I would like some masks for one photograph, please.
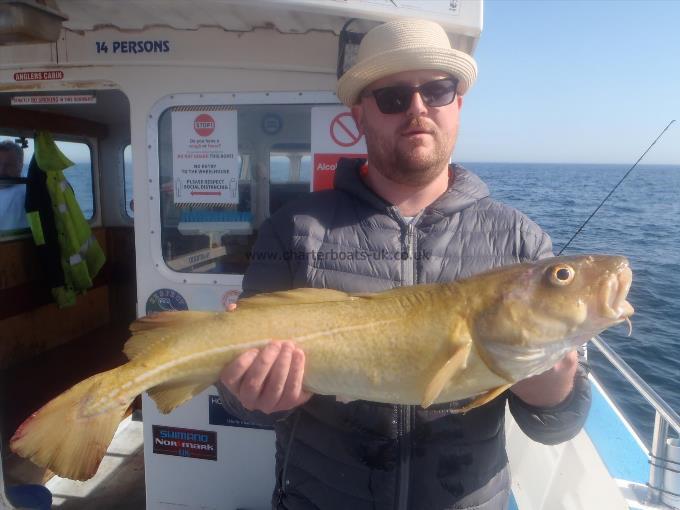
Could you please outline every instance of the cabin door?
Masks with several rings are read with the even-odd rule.
[[[311,192],[313,179],[312,128],[313,111],[338,101],[332,93],[280,93],[178,94],[161,99],[150,112],[147,128],[148,142],[145,149],[148,165],[145,174],[135,174],[135,220],[138,274],[138,315],[173,310],[223,310],[239,298],[243,276],[251,260],[251,253],[262,222],[286,203]],[[153,401],[145,395],[143,405],[147,508],[269,508],[275,480],[274,457],[274,434],[269,428],[246,422],[225,412],[214,386],[166,416],[159,413]]]
[[[132,191],[130,105],[124,92],[110,88],[110,81],[100,87],[92,80],[89,90],[47,90],[51,84],[31,88],[14,83],[5,83],[0,94],[0,304],[0,417],[1,445],[5,445],[20,423],[52,398],[89,376],[125,362],[122,347],[128,336],[128,327],[136,314],[136,302]],[[73,289],[65,282],[60,236],[54,221],[44,214],[52,210],[52,216],[66,207],[54,199],[32,176],[44,173],[34,159],[37,133],[47,133],[70,163],[63,171],[63,191],[72,190],[89,234],[68,263],[74,262],[92,239],[101,247],[103,258],[101,268],[89,274],[90,282]],[[46,475],[5,450],[2,454],[8,486],[41,482]],[[36,212],[31,222],[27,216],[27,205],[30,212]]]

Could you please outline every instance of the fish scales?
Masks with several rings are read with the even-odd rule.
[[[137,320],[131,327],[134,336],[124,346],[130,362],[85,380],[43,406],[19,427],[9,443],[14,452],[65,477],[84,480],[94,475],[120,419],[136,395],[146,390],[162,412],[168,412],[215,383],[223,366],[248,349],[261,348],[272,340],[292,340],[306,353],[304,388],[315,393],[398,404],[429,404],[473,398],[460,412],[487,403],[519,380],[547,370],[564,355],[608,327],[627,320],[634,310],[626,300],[632,277],[626,258],[600,254],[556,258],[501,268],[459,282],[398,288],[381,293],[355,296],[329,289],[299,289],[242,299],[234,312],[168,312]]]
[[[419,402],[427,382],[428,369],[435,364],[441,350],[447,350],[448,334],[433,314],[437,311],[434,302],[441,297],[434,287],[429,295],[422,296],[419,301],[422,308],[413,307],[414,300],[404,296],[381,300],[355,300],[344,303],[272,306],[265,320],[257,309],[240,311],[236,314],[217,314],[199,324],[188,324],[178,327],[129,365],[130,372],[121,372],[119,379],[129,383],[121,386],[121,398],[173,378],[204,378],[211,383],[220,368],[247,349],[262,346],[274,339],[291,339],[304,349],[309,367],[304,381],[310,390],[325,394],[338,392],[350,398],[367,398],[387,402],[397,398],[399,387],[405,384],[414,390],[400,398]],[[101,402],[92,412],[105,411],[105,404]],[[290,306],[296,306],[296,316],[291,318]],[[118,381],[112,381],[112,386],[119,386]],[[376,388],[367,393],[366,388]]]

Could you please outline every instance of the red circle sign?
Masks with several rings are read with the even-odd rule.
[[[345,112],[336,116],[332,121],[330,125],[330,135],[333,141],[338,145],[342,147],[350,147],[357,144],[361,138],[361,135],[352,117],[351,113]]]
[[[213,118],[209,115],[204,113],[197,116],[194,121],[194,129],[199,136],[208,136],[212,134],[215,128],[215,122]]]

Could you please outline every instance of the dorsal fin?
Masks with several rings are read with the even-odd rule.
[[[131,360],[136,357],[142,352],[154,344],[159,338],[157,334],[151,334],[142,331],[133,334],[133,336],[127,340],[123,348],[123,352],[129,360]]]
[[[213,317],[223,312],[205,311],[190,311],[172,311],[160,312],[145,316],[138,319],[133,322],[130,327],[130,331],[134,333],[140,331],[144,331],[163,327],[176,326]]]
[[[237,302],[238,308],[248,307],[271,306],[306,304],[329,302],[350,301],[358,298],[344,292],[330,289],[306,288],[300,288],[292,290],[261,294],[248,298],[241,299]]]
[[[125,343],[123,351],[130,361],[152,345],[157,341],[162,340],[162,335],[158,334],[160,329],[167,328],[169,329],[197,321],[215,317],[224,312],[202,311],[169,311],[165,312],[160,312],[137,319],[129,326],[133,336]]]

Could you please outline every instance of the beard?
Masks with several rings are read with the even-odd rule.
[[[365,126],[365,137],[369,159],[369,164],[385,177],[394,182],[405,185],[421,187],[431,183],[448,165],[453,147],[438,127],[419,118],[415,118],[405,123],[398,130],[398,140],[394,142],[394,137],[390,137],[380,133],[371,126]],[[417,138],[413,139],[401,138],[401,134],[411,130],[427,130],[433,138],[433,146],[430,150],[421,149],[427,142]]]

